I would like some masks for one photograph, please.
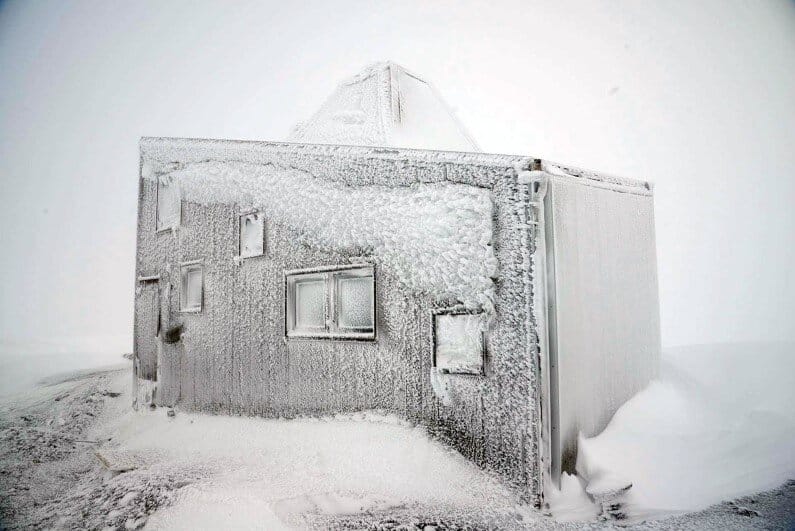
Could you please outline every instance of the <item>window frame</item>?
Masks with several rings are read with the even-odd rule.
[[[155,215],[155,224],[156,234],[168,232],[172,231],[176,225],[172,225],[165,227],[161,227],[160,212],[159,203],[160,205],[160,189],[163,175],[158,175],[156,180]],[[182,222],[182,199],[181,190],[177,189],[178,199],[177,221],[176,226],[181,226]]]
[[[377,340],[377,306],[376,302],[377,288],[376,269],[374,264],[368,263],[355,263],[357,264],[337,265],[291,270],[284,271],[284,281],[285,339],[290,340],[296,339],[313,340],[352,341],[372,342]],[[371,305],[372,329],[339,327],[339,296],[338,282],[339,278],[372,278],[372,294]],[[325,326],[321,329],[313,330],[297,329],[295,324],[296,316],[295,284],[304,279],[322,279],[325,283],[324,313],[325,319]]]
[[[238,216],[238,257],[242,260],[253,258],[261,257],[266,255],[266,228],[264,211],[258,209],[241,212]],[[243,256],[243,240],[242,236],[243,226],[243,218],[253,214],[258,214],[261,216],[262,230],[262,250],[260,254],[247,255]]]
[[[437,318],[441,316],[474,315],[485,317],[485,312],[481,309],[475,309],[456,306],[455,307],[439,308],[435,308],[431,310],[431,327],[430,327],[432,355],[432,367],[439,370],[443,374],[466,376],[485,376],[486,356],[487,352],[486,337],[486,331],[481,331],[480,371],[456,370],[451,370],[447,368],[439,369],[437,362]]]
[[[204,299],[205,291],[204,286],[205,282],[204,265],[202,260],[191,260],[193,261],[181,262],[179,265],[180,299],[179,309],[180,313],[201,313],[204,308]],[[198,307],[186,307],[187,292],[187,285],[185,281],[185,274],[192,269],[199,269],[201,277],[201,294]]]

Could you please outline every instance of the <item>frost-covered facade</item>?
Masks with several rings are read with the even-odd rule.
[[[647,183],[593,174],[530,157],[485,154],[474,151],[436,151],[394,147],[348,146],[305,142],[299,127],[295,143],[143,138],[141,145],[135,312],[135,380],[153,382],[155,403],[207,411],[275,417],[380,409],[428,427],[472,460],[495,471],[534,501],[541,502],[545,485],[557,482],[561,470],[573,470],[578,433],[588,437],[601,431],[617,408],[656,374],[660,354],[652,191]],[[314,130],[343,128],[345,137],[363,144],[413,136],[399,121],[411,112],[401,90],[403,72],[389,64],[372,70],[334,96],[344,103],[320,109]],[[471,142],[462,128],[453,142]],[[358,113],[364,101],[377,110],[373,112]]]

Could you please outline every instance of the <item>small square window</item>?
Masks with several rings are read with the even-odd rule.
[[[484,371],[484,334],[486,325],[484,313],[454,309],[452,310],[436,310],[433,314],[433,338],[434,366],[442,372],[446,373],[482,375]]]
[[[260,212],[253,212],[247,214],[241,215],[239,219],[239,253],[241,258],[260,256],[264,254],[264,215]]]
[[[181,266],[180,310],[184,312],[201,312],[203,303],[203,265],[196,263],[186,264]]]
[[[286,302],[286,333],[288,337],[365,340],[375,339],[375,292],[374,267],[369,266],[336,266],[288,272],[285,274]]]
[[[167,175],[158,177],[156,208],[156,230],[161,231],[170,229],[179,226],[181,219],[181,199],[178,185],[175,179]]]

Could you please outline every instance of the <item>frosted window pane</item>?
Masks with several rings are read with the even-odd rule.
[[[264,252],[264,216],[260,213],[254,213],[241,216],[240,221],[240,253],[242,257],[261,256]]]
[[[179,225],[180,211],[180,199],[178,187],[175,182],[167,177],[161,177],[158,181],[157,204],[157,228],[158,230]]]
[[[350,277],[338,279],[338,326],[342,328],[367,329],[373,329],[373,296],[374,286],[372,277]]]
[[[324,280],[308,280],[306,281],[298,281],[295,285],[295,320],[296,328],[325,328],[325,310],[326,288]]]
[[[451,372],[478,373],[482,371],[483,348],[482,323],[482,316],[477,314],[443,315],[436,315],[436,366],[440,369],[445,369]]]
[[[203,281],[202,268],[193,266],[183,269],[182,289],[183,287],[183,310],[192,310],[201,309],[202,303]]]

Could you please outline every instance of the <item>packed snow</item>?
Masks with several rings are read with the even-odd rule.
[[[52,472],[53,460],[81,456],[80,467],[86,467],[86,459],[94,463],[91,474],[78,482],[73,476],[56,499],[34,491],[45,487],[14,484],[10,495],[17,501],[29,495],[40,501],[27,523],[47,527],[139,527],[145,523],[148,529],[264,528],[274,530],[307,527],[314,518],[370,514],[406,509],[443,511],[450,515],[469,514],[468,518],[541,518],[519,502],[518,497],[494,477],[428,435],[425,430],[390,415],[374,412],[290,420],[211,415],[178,411],[172,417],[166,409],[130,408],[130,366],[123,370],[95,375],[76,375],[0,404],[0,464],[0,468],[19,471],[19,481],[29,476],[11,458],[24,460],[28,455],[18,449],[33,448],[40,439],[39,420],[54,437],[43,440],[49,474],[59,478],[63,475]],[[92,452],[96,451],[112,473],[107,473]],[[64,500],[71,500],[65,515]],[[67,472],[75,467],[64,462]]]
[[[408,425],[393,417],[370,413],[316,419],[272,420],[189,414],[180,412],[173,418],[166,417],[166,411],[122,415],[111,429],[121,435],[120,446],[138,455],[157,455],[160,461],[187,467],[199,466],[211,472],[209,478],[182,489],[174,505],[161,511],[150,520],[149,527],[156,529],[191,529],[214,526],[233,528],[250,526],[253,518],[269,529],[281,529],[300,524],[305,514],[349,514],[412,505],[459,508],[509,508],[518,503],[507,490],[459,455],[429,439],[423,430]]]
[[[420,183],[405,187],[371,186],[353,187],[316,177],[301,171],[269,165],[207,162],[193,164],[168,174],[172,186],[178,186],[184,200],[204,204],[224,203],[240,205],[241,209],[262,209],[275,219],[287,224],[316,248],[345,249],[380,258],[382,265],[413,290],[432,293],[440,299],[451,297],[470,307],[493,308],[493,278],[497,270],[497,261],[491,245],[493,204],[488,190],[468,185],[448,183]],[[154,178],[148,170],[143,176]]]
[[[603,434],[582,442],[579,464],[583,477],[563,475],[561,490],[546,493],[552,518],[525,505],[498,478],[482,470],[417,427],[388,414],[373,412],[287,420],[201,414],[164,409],[130,408],[130,368],[49,378],[46,385],[0,400],[0,516],[6,525],[26,527],[60,527],[178,529],[237,528],[296,529],[421,529],[427,524],[442,529],[594,528],[604,526],[602,510],[588,493],[595,486],[633,484],[621,505],[625,527],[643,529],[746,529],[750,527],[786,528],[795,524],[795,481],[795,429],[793,371],[794,345],[717,345],[675,349],[665,353],[662,377],[622,407]]]

